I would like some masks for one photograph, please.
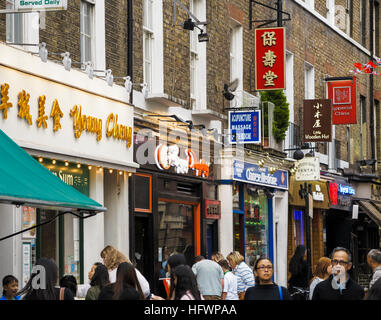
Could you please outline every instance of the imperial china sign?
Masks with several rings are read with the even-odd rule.
[[[276,28],[261,28],[255,30],[255,84],[256,90],[272,90],[285,89],[285,28],[281,27]]]

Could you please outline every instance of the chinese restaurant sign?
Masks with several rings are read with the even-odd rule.
[[[231,133],[230,136],[230,144],[241,143],[261,143],[261,117],[260,110],[256,110],[254,111],[239,111],[229,112],[229,128]]]
[[[255,82],[256,90],[272,90],[285,89],[285,28],[281,27],[276,28],[260,28],[255,30]]]
[[[332,124],[357,124],[356,111],[356,77],[353,77],[353,80],[337,81],[328,81],[328,98],[332,100]]]
[[[332,126],[331,119],[332,101],[329,99],[318,99],[314,100],[304,100],[304,125],[303,142],[331,142],[332,138]]]
[[[125,103],[100,96],[53,81],[48,80],[0,65],[0,71],[3,80],[0,84],[0,128],[22,147],[64,154],[74,154],[79,157],[86,158],[128,166],[133,164],[133,108]]]
[[[238,160],[233,160],[233,180],[265,186],[279,189],[288,190],[288,172],[280,169],[271,175],[268,167],[264,167],[260,168],[258,165],[251,163],[245,162]]]

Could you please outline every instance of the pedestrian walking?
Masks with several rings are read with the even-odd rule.
[[[173,272],[176,267],[180,265],[184,265],[188,263],[186,263],[186,258],[183,254],[177,253],[171,255],[170,256],[167,263],[169,276],[170,280],[170,287],[168,299],[172,299],[174,295],[174,279]]]
[[[68,288],[72,292],[74,297],[76,296],[77,290],[77,282],[76,278],[72,275],[66,275],[62,277],[59,282],[59,286],[62,288]]]
[[[110,283],[109,278],[109,274],[107,268],[102,264],[101,264],[96,267],[94,272],[92,276],[91,277],[90,288],[87,292],[86,297],[85,295],[85,300],[98,300],[99,295],[101,291],[104,287]]]
[[[381,251],[376,249],[371,249],[373,250],[370,250],[367,256],[367,262],[370,267],[371,267],[373,275],[369,284],[369,290],[373,286],[376,281],[381,278]]]
[[[104,264],[107,268],[109,272],[109,277],[110,283],[114,283],[116,280],[116,275],[119,264],[126,262],[132,264],[130,260],[122,253],[112,246],[108,245],[101,252],[101,257],[103,260]],[[150,287],[148,282],[138,269],[135,268],[136,274],[141,287],[145,297],[148,298],[150,295]]]
[[[228,261],[224,259],[219,261],[218,262],[218,263],[221,267],[224,273],[224,283],[223,290],[221,298],[223,300],[239,300],[237,289],[237,277],[230,271],[230,267]]]
[[[122,297],[130,296],[132,289],[134,289],[138,294],[139,300],[144,300],[145,298],[144,294],[141,288],[137,275],[136,270],[132,264],[127,262],[123,262],[118,265],[117,272],[116,281],[105,286],[101,291],[98,297],[98,300],[118,300]],[[126,293],[124,291],[127,289]]]
[[[288,289],[290,294],[294,300],[304,300],[307,298],[297,293],[301,290],[306,290],[309,286],[308,271],[308,267],[306,259],[306,255],[307,253],[305,245],[298,245],[295,250],[294,254],[290,260],[289,267],[289,271],[291,275],[288,284]]]
[[[20,300],[20,296],[17,295],[18,289],[18,279],[12,275],[6,275],[2,280],[3,293],[0,299],[1,300]]]
[[[211,260],[217,262],[217,263],[222,260],[225,260],[224,256],[219,252],[213,252],[211,256]]]
[[[312,280],[311,281],[309,291],[309,299],[312,300],[313,293],[314,289],[318,283],[325,280],[331,275],[332,269],[331,259],[326,257],[321,257],[318,262],[315,268],[315,270],[313,274],[314,276]]]
[[[41,258],[37,260],[35,267],[32,270],[31,276],[28,282],[22,290],[18,294],[22,296],[22,300],[74,300],[74,296],[72,292],[68,288],[64,288],[56,287],[58,276],[58,269],[56,263],[52,259],[46,258]],[[37,283],[39,285],[37,287],[33,284]]]
[[[90,283],[93,275],[97,266],[102,265],[104,265],[103,264],[99,262],[95,262],[88,273],[88,277],[89,283],[83,284],[78,284],[77,288],[77,292],[76,297],[82,299],[84,299],[86,296],[88,291],[91,287],[91,285]]]
[[[273,269],[273,265],[271,260],[265,257],[260,257],[262,258],[257,259],[254,266],[255,282],[255,286],[248,288],[245,293],[244,300],[291,300],[291,298],[287,288],[280,286],[273,282],[272,278],[274,270]]]
[[[192,267],[192,270],[196,276],[197,282],[199,289],[205,300],[221,300],[222,291],[224,284],[224,274],[221,266],[217,263],[211,260],[205,259],[202,255],[195,257],[195,263]]]
[[[174,282],[174,295],[172,300],[204,300],[204,298],[199,290],[196,277],[191,268],[187,265],[179,265],[173,270]]]
[[[364,289],[351,278],[348,273],[352,266],[352,255],[348,249],[341,247],[336,247],[331,254],[332,274],[327,279],[317,284],[313,293],[312,300],[362,300],[364,297]]]
[[[254,275],[252,271],[248,265],[244,262],[244,258],[238,251],[234,251],[227,255],[227,259],[231,268],[233,272],[237,278],[237,288],[239,299],[243,301],[246,289],[255,285],[254,279]]]
[[[369,290],[365,300],[381,300],[381,278],[380,278],[375,282],[374,282],[372,286]]]

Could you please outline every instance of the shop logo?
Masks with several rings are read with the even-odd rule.
[[[156,147],[154,155],[156,166],[161,170],[168,170],[173,166],[178,174],[187,174],[190,169],[195,171],[196,176],[203,177],[209,177],[209,164],[206,163],[204,159],[197,160],[196,154],[190,149],[185,149],[186,159],[179,158],[180,150],[179,146],[175,145],[168,146],[163,144],[160,144]]]

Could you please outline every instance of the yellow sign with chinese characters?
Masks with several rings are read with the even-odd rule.
[[[74,135],[76,139],[80,138],[83,131],[97,135],[95,140],[100,141],[102,140],[103,122],[102,118],[82,114],[82,105],[75,105],[70,111],[70,116],[73,121],[73,125]],[[115,140],[125,141],[127,148],[130,148],[132,144],[132,127],[118,123],[118,114],[114,113],[110,113],[106,120],[106,136]],[[19,107],[18,117],[26,120],[30,127],[33,125],[30,102],[30,94],[24,90],[23,90],[18,93],[18,100],[17,104]],[[38,97],[38,102],[37,106],[38,116],[36,122],[37,127],[47,129],[48,127],[48,115],[45,110],[46,104],[46,95],[42,95]],[[50,116],[53,120],[53,131],[56,132],[62,130],[61,121],[64,117],[64,113],[61,109],[58,99],[54,99],[50,114]],[[13,105],[9,100],[9,84],[5,83],[0,86],[1,90],[0,111],[3,111],[3,117],[5,121],[8,117],[9,109]]]

